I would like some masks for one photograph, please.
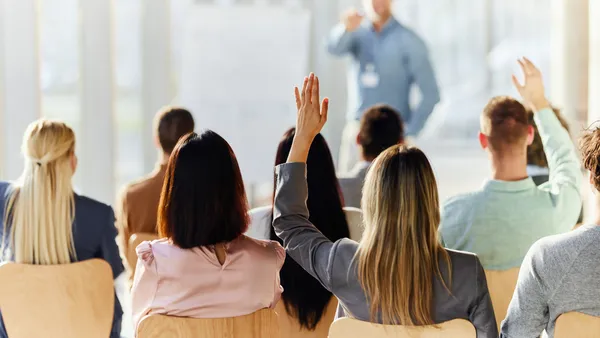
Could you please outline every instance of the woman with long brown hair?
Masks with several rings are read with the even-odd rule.
[[[397,325],[429,325],[459,318],[469,320],[476,327],[477,337],[497,337],[498,331],[483,269],[476,255],[445,249],[440,243],[437,231],[440,219],[438,193],[433,171],[425,155],[417,148],[398,145],[385,150],[374,162],[366,178],[362,203],[365,225],[365,231],[360,243],[345,238],[332,243],[314,227],[309,220],[305,202],[308,195],[305,174],[308,151],[315,136],[319,133],[327,119],[328,99],[320,101],[318,79],[312,74],[305,79],[301,94],[296,87],[296,98],[299,104],[296,133],[287,163],[276,167],[277,179],[273,225],[278,236],[282,239],[288,254],[339,299],[338,316],[349,316],[360,320]]]

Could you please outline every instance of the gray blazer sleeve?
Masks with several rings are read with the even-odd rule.
[[[474,305],[469,314],[469,319],[476,328],[477,338],[494,338],[498,337],[498,330],[495,315],[488,288],[484,269],[477,257],[475,257],[476,263],[476,289]]]
[[[309,214],[306,204],[308,193],[306,178],[306,165],[302,163],[287,163],[276,166],[276,190],[274,204],[274,212],[273,225],[277,236],[281,238],[287,254],[291,257],[327,289],[331,292],[333,287],[332,272],[337,248],[339,241],[334,244],[309,222]]]

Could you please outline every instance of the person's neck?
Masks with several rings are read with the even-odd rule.
[[[160,156],[159,163],[162,166],[167,165],[169,161],[170,155],[171,154],[162,153],[162,151]]]
[[[527,165],[526,156],[499,157],[499,156],[490,155],[492,175],[492,179],[496,180],[507,181],[519,181],[528,178],[527,169]]]
[[[388,14],[384,16],[380,16],[376,21],[373,21],[373,26],[376,32],[381,32],[381,31],[385,25],[391,18],[391,14]]]

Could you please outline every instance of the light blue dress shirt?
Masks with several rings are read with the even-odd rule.
[[[453,197],[444,204],[439,230],[445,246],[452,249],[472,252],[478,255],[485,269],[492,270],[502,270],[519,267],[532,244],[543,237],[567,232],[576,224],[581,208],[582,202],[580,192],[583,176],[573,143],[568,133],[560,123],[551,109],[544,109],[533,116],[538,127],[549,166],[549,181],[537,187],[531,177],[519,181],[488,180],[481,190]]]
[[[331,33],[328,42],[328,51],[335,56],[351,55],[353,61],[348,71],[349,87],[349,103],[348,120],[359,120],[366,109],[376,104],[388,104],[400,112],[405,123],[406,135],[414,135],[419,133],[433,109],[440,99],[439,90],[424,41],[412,31],[399,23],[393,17],[383,26],[380,32],[376,32],[371,22],[365,20],[359,28],[352,32],[347,32],[343,24],[336,26]],[[414,109],[410,108],[409,96],[412,85],[417,85],[422,95],[422,99],[419,105]],[[363,77],[370,68],[378,77],[378,82],[376,86],[365,84]]]

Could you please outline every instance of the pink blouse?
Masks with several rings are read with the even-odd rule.
[[[200,318],[220,318],[246,315],[263,308],[274,308],[280,298],[283,289],[280,284],[279,272],[284,262],[285,252],[279,243],[272,241],[262,241],[242,236],[226,245],[227,254],[224,264],[220,264],[214,252],[204,248],[182,249],[174,245],[167,239],[161,239],[150,242],[143,242],[136,249],[138,258],[132,291],[132,307],[133,319],[136,329],[143,316],[155,314]]]

